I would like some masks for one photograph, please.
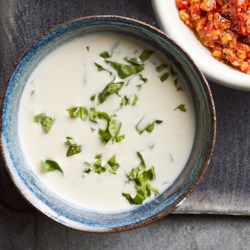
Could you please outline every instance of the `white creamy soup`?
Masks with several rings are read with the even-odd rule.
[[[195,116],[191,97],[187,91],[162,55],[148,46],[136,40],[116,34],[108,33],[97,33],[76,38],[62,45],[47,55],[36,67],[29,78],[21,99],[18,122],[19,126],[19,135],[22,148],[30,168],[51,191],[62,198],[78,206],[93,210],[109,212],[131,209],[152,199],[171,185],[183,169],[188,159],[192,149],[195,132]]]

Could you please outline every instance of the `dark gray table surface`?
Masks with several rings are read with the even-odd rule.
[[[203,182],[176,212],[179,213],[204,213],[227,214],[250,215],[250,93],[225,88],[216,84],[210,83],[216,104],[218,124],[217,141],[214,156]],[[2,0],[0,4],[0,83],[3,84],[3,80],[7,77],[18,57],[28,49],[32,44],[36,40],[55,26],[64,21],[74,18],[96,14],[117,14],[136,18],[157,26],[156,20],[149,0],[114,0],[110,1],[86,0],[52,0],[48,1],[42,0]],[[10,208],[22,210],[31,210],[32,208],[26,204],[13,187],[6,172],[1,162],[0,169],[0,191],[1,201]]]

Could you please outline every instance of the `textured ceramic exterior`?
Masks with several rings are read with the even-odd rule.
[[[126,230],[145,225],[158,219],[174,210],[192,190],[197,182],[202,178],[210,159],[212,153],[215,137],[215,112],[211,92],[203,76],[196,67],[188,56],[175,44],[161,32],[150,26],[128,19],[112,16],[100,16],[75,20],[64,24],[45,37],[32,48],[20,62],[13,73],[6,89],[2,107],[3,108],[1,133],[2,149],[7,168],[14,182],[20,191],[26,198],[30,202],[41,211],[53,219],[61,223],[74,228],[87,231],[106,232]],[[103,214],[82,209],[72,205],[50,192],[29,169],[19,144],[17,126],[18,108],[22,91],[30,74],[39,61],[47,54],[62,43],[74,37],[91,32],[97,32],[100,31],[109,31],[121,33],[140,39],[162,52],[173,64],[182,79],[189,89],[194,101],[197,121],[197,128],[194,146],[188,162],[183,171],[171,187],[158,197],[152,201],[137,207],[132,210],[124,212],[112,214]]]

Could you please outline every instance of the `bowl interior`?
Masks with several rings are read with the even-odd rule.
[[[250,91],[250,75],[246,74],[235,69],[234,68],[219,61],[213,57],[208,49],[204,47],[194,34],[184,23],[180,18],[178,10],[176,6],[175,0],[151,0],[157,17],[161,27],[172,39],[184,49],[185,49],[194,61],[208,78],[223,85],[234,88],[246,90]]]
[[[104,16],[79,19],[62,25],[40,41],[33,47],[19,63],[10,78],[5,94],[3,102],[2,125],[1,137],[3,154],[6,162],[7,168],[14,182],[22,194],[37,208],[48,216],[61,223],[77,229],[96,232],[123,230],[146,224],[158,218],[162,215],[173,210],[184,198],[191,190],[194,184],[202,176],[210,158],[213,146],[215,133],[215,117],[212,97],[209,89],[202,75],[187,55],[175,44],[162,33],[147,25],[127,19],[116,17]],[[106,32],[117,32],[143,41],[161,52],[171,61],[182,80],[189,90],[193,100],[196,114],[196,134],[193,149],[189,159],[184,169],[172,186],[151,202],[145,204],[128,211],[112,214],[95,212],[83,209],[71,204],[50,192],[30,169],[27,162],[24,157],[19,143],[17,118],[21,95],[30,74],[43,57],[47,55],[49,52],[70,39],[92,32]]]

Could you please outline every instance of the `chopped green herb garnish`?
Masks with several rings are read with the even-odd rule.
[[[117,162],[116,157],[114,154],[108,161],[109,162],[107,162],[110,167],[109,172],[113,174],[116,174],[116,170],[117,171],[119,167],[119,163]]]
[[[89,46],[86,46],[87,51],[89,51]]]
[[[105,51],[101,53],[100,56],[104,58],[110,58],[111,56],[111,54],[107,51]]]
[[[126,193],[122,193],[123,196],[127,199],[130,204],[142,204],[146,198],[150,197],[152,193],[153,194],[155,195],[159,194],[159,191],[155,188],[150,185],[150,182],[155,179],[155,170],[153,166],[148,169],[147,168],[144,160],[141,154],[142,153],[137,152],[137,154],[140,159],[140,164],[137,166],[131,169],[131,170],[128,174],[127,172],[127,177],[129,181],[133,181],[135,183],[136,193],[135,197],[132,197],[130,194]]]
[[[32,96],[30,97],[33,97],[35,93],[35,90],[32,90],[30,95]]]
[[[156,120],[152,122],[149,122],[144,128],[140,128],[140,124],[143,119],[145,118],[143,117],[137,124],[135,127],[136,130],[138,134],[142,134],[145,131],[149,133],[151,133],[154,129],[155,124],[160,124],[164,121],[160,120]]]
[[[49,132],[55,121],[55,119],[45,115],[46,114],[40,113],[42,114],[38,114],[34,117],[34,121],[37,123],[40,123],[42,127],[44,132],[47,133]]]
[[[57,171],[55,170],[59,171],[63,173],[63,171],[57,162],[56,162],[52,160],[47,160],[43,162],[42,161],[41,167],[43,172],[48,172]]]
[[[118,134],[120,130],[121,126],[121,123],[120,123],[116,120],[115,119],[111,119],[108,125],[108,130],[111,136],[111,138],[115,138]]]
[[[91,101],[94,101],[96,97],[96,94],[93,94],[90,98]]]
[[[125,82],[120,82],[114,83],[116,82],[112,82],[110,83],[104,88],[102,92],[98,94],[98,99],[100,103],[102,103],[106,100],[108,96],[114,94],[118,94],[122,87],[123,87],[124,83]]]
[[[124,138],[125,140],[125,135],[117,135],[115,138],[116,143],[117,142],[121,142]]]
[[[86,120],[86,119],[88,115],[88,110],[84,107],[73,107],[69,109],[67,109],[67,110],[72,118],[79,118],[83,120],[83,121]]]
[[[96,66],[98,71],[105,71],[109,73],[111,76],[112,74],[112,72],[106,69],[101,65],[97,63],[95,63],[95,67]]]
[[[156,66],[156,71],[160,71],[168,67],[166,64],[162,64],[158,66]]]
[[[134,100],[133,98],[132,106],[136,105],[138,101],[138,96],[136,95],[134,95]]]
[[[179,81],[178,77],[174,80],[174,84],[178,92],[179,91],[183,91],[182,87],[178,84],[178,79]]]
[[[141,61],[140,61],[136,58],[135,57],[131,58],[125,57],[124,60],[129,63],[134,65],[139,66],[142,64]]]
[[[124,139],[124,135],[119,135],[119,134],[121,127],[122,124],[116,120],[107,113],[106,112],[96,111],[95,108],[90,108],[89,111],[89,119],[93,122],[97,123],[97,119],[102,119],[106,120],[107,124],[107,125],[105,129],[99,129],[98,133],[102,143],[106,144],[107,143],[111,140],[113,142],[119,142]]]
[[[71,156],[75,154],[77,154],[81,152],[81,145],[77,145],[74,141],[74,139],[70,137],[66,137],[66,141],[65,144],[69,146],[67,153],[67,157]]]
[[[186,112],[187,110],[184,104],[181,104],[174,109],[177,110],[177,109],[183,112]]]
[[[169,75],[169,73],[164,73],[164,74],[160,76],[160,79],[162,82],[168,79]]]
[[[141,81],[142,80],[144,83],[147,82],[147,78],[143,77],[140,73],[139,75]]]
[[[131,101],[129,97],[125,95],[125,96],[122,97],[120,103],[120,108],[123,108],[121,107],[129,105],[133,106],[137,104],[138,100],[138,96],[136,95],[135,94],[132,102],[132,99]]]
[[[153,51],[151,50],[144,50],[140,55],[139,57],[142,62],[145,62],[147,59],[148,61],[148,59],[153,53]]]
[[[108,122],[106,129],[99,129],[99,135],[102,142],[103,143],[108,143],[111,139],[114,142],[120,142],[123,138],[124,140],[124,135],[119,135],[119,134],[122,124],[113,118],[111,118]]]
[[[91,121],[96,123],[97,121],[97,119],[102,119],[107,120],[108,123],[111,119],[110,115],[108,113],[100,111],[96,111],[96,109],[94,108],[90,108],[89,111],[89,118]]]
[[[141,90],[144,84],[140,84],[135,86],[137,87],[139,91]]]
[[[134,74],[136,74],[140,72],[144,69],[144,66],[142,65],[138,65],[130,64],[132,65],[118,63],[113,61],[105,60],[106,62],[107,63],[111,65],[111,67],[115,69],[119,77],[122,79],[126,78]]]
[[[115,174],[119,167],[119,164],[116,159],[116,157],[114,154],[105,164],[102,155],[103,154],[98,154],[95,156],[95,160],[92,164],[88,162],[83,163],[85,164],[87,168],[84,171],[84,173],[90,173],[91,171],[96,173],[99,174],[100,174],[108,170],[110,173]]]
[[[120,107],[122,107],[128,105],[129,105],[130,100],[129,99],[126,95],[121,98]]]

